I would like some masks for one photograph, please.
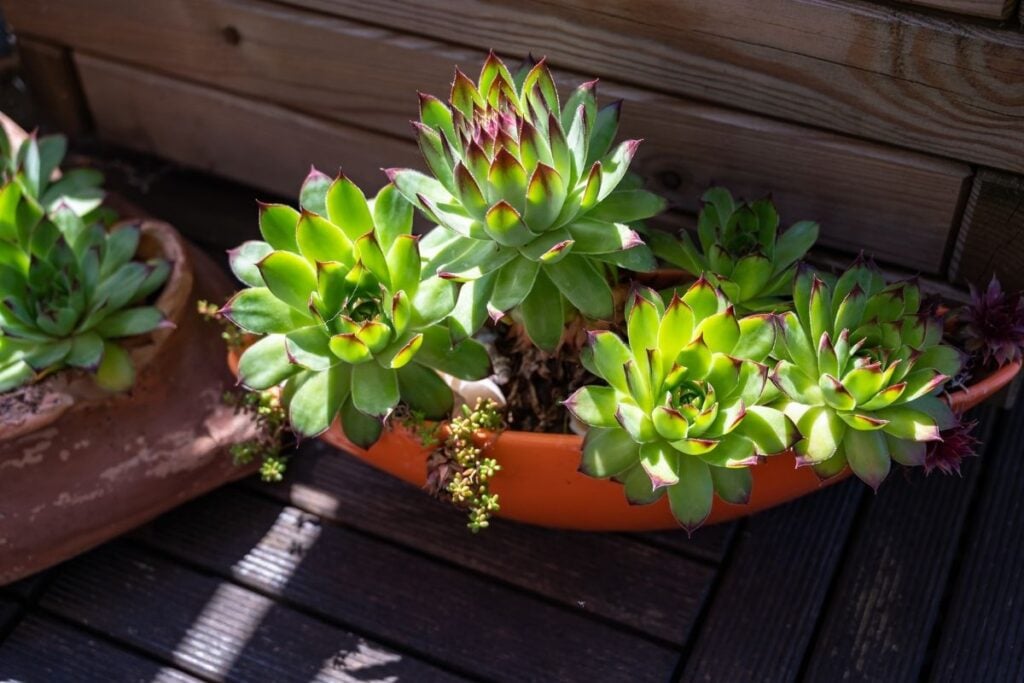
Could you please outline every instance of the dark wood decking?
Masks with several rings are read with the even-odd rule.
[[[314,440],[303,445],[282,485],[246,481],[200,499],[115,542],[0,592],[0,681],[368,681],[372,680],[761,681],[1019,681],[1024,679],[1024,590],[1021,586],[1024,515],[1024,403],[1011,413],[988,407],[978,414],[988,441],[983,457],[966,462],[962,478],[897,471],[876,495],[852,481],[738,523],[702,529],[689,541],[682,532],[632,535],[569,533],[498,522],[477,537],[467,532],[461,513]],[[197,184],[196,176],[159,172],[149,193],[132,197],[213,250],[256,233],[251,190]]]

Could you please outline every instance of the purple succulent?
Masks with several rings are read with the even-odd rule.
[[[945,474],[960,474],[960,468],[964,458],[976,456],[980,442],[972,433],[977,424],[976,420],[964,421],[958,416],[957,425],[941,432],[942,441],[933,441],[928,444],[923,465],[926,474],[930,474],[934,470],[938,470]]]
[[[1005,292],[994,275],[987,288],[981,291],[971,286],[971,303],[965,307],[962,313],[964,348],[971,354],[980,358],[984,364],[1001,366],[1021,359],[1024,346],[1024,304],[1020,292]]]

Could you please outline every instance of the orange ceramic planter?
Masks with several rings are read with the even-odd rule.
[[[611,481],[595,479],[578,472],[582,440],[580,436],[507,431],[500,434],[487,452],[500,463],[501,469],[491,481],[491,491],[499,495],[500,517],[543,526],[578,530],[607,531],[640,531],[679,528],[664,497],[652,505],[634,506],[626,501],[621,485]],[[753,468],[753,488],[750,501],[745,505],[733,505],[716,498],[707,525],[749,515],[811,493],[848,477],[849,470],[823,483],[809,467],[797,468],[792,453],[769,458]],[[421,487],[425,484],[428,449],[424,448],[413,434],[400,427],[386,431],[377,443],[368,449],[359,448],[345,438],[339,423],[322,436],[325,441],[402,480]],[[956,411],[963,411],[978,405],[1010,382],[1020,369],[1019,362],[1004,367],[970,387],[950,394],[947,400]]]

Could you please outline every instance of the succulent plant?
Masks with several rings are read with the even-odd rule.
[[[803,437],[795,446],[801,464],[812,464],[821,477],[831,477],[848,465],[858,477],[876,489],[888,474],[892,460],[905,465],[923,465],[928,442],[940,440],[940,431],[956,423],[951,412],[936,394],[958,372],[961,362],[959,351],[941,343],[942,325],[937,319],[919,315],[920,291],[912,281],[887,285],[873,265],[860,260],[837,279],[802,269],[794,284],[794,311],[778,315],[779,335],[774,354],[780,359],[771,377],[784,396],[777,404],[796,424]]]
[[[5,131],[0,126],[0,174],[7,192],[7,186],[13,184],[17,189],[19,199],[28,205],[21,211],[51,212],[61,205],[66,206],[76,214],[85,217],[88,223],[96,216],[89,216],[100,207],[105,196],[102,188],[103,176],[99,171],[85,168],[66,170],[57,178],[55,172],[60,166],[67,149],[66,137],[59,135],[37,137],[33,132],[15,150]]]
[[[515,75],[491,52],[476,84],[457,69],[448,105],[429,95],[420,95],[420,120],[413,123],[424,157],[433,177],[409,169],[392,169],[387,173],[396,186],[428,219],[447,229],[430,233],[422,244],[428,271],[464,283],[451,319],[455,339],[472,335],[487,319],[514,310],[534,344],[549,350],[558,346],[566,318],[574,309],[591,319],[610,319],[614,310],[609,280],[615,267],[645,272],[655,267],[653,255],[627,223],[657,214],[665,207],[662,199],[638,187],[626,173],[640,141],[628,140],[611,149],[620,114],[620,102],[597,109],[595,81],[582,84],[561,105],[551,73],[543,60]]]
[[[347,437],[358,445],[369,446],[381,435],[382,421],[401,400],[430,417],[444,417],[452,408],[452,393],[437,371],[476,380],[489,374],[490,362],[485,348],[474,340],[466,340],[453,347],[443,321],[455,305],[455,284],[435,276],[422,280],[418,238],[412,234],[412,208],[390,184],[371,201],[343,174],[332,180],[314,169],[303,184],[300,199],[301,211],[279,204],[260,204],[260,228],[264,241],[248,241],[230,254],[232,270],[248,287],[229,300],[221,313],[244,331],[263,336],[242,354],[239,365],[240,380],[251,389],[264,389],[283,383],[282,394],[293,430],[302,436],[323,433],[339,414]]]
[[[962,332],[965,350],[972,354],[976,354],[984,364],[1001,366],[1021,359],[1024,348],[1024,304],[1020,292],[1005,292],[994,275],[986,289],[980,291],[971,285],[971,302],[961,311]]]
[[[116,340],[149,332],[167,324],[161,310],[144,303],[164,283],[170,271],[170,263],[158,258],[145,263],[134,260],[140,236],[139,226],[121,223],[109,231],[100,223],[89,224],[63,203],[45,217],[27,201],[20,201],[20,185],[12,180],[0,192],[0,343],[0,391],[12,390],[66,366],[92,372],[97,385],[111,391],[127,390],[134,383],[134,369],[130,354]],[[19,198],[13,204],[7,201],[10,192]]]
[[[761,363],[773,348],[776,331],[771,315],[753,315],[738,320],[723,294],[702,277],[680,297],[676,292],[667,307],[659,294],[644,288],[635,290],[628,304],[626,344],[612,331],[592,332],[582,361],[609,386],[583,386],[564,403],[574,416],[589,427],[583,446],[581,471],[595,477],[613,477],[624,484],[626,497],[633,503],[651,503],[667,492],[673,515],[689,531],[699,526],[711,512],[713,492],[725,501],[740,504],[748,502],[752,481],[748,467],[764,456],[785,451],[797,437],[795,427],[781,411],[763,404],[776,394],[767,380],[769,367]]]
[[[948,475],[953,473],[960,474],[961,464],[965,458],[977,456],[977,449],[981,443],[973,434],[978,424],[977,420],[964,420],[961,415],[956,415],[956,424],[941,431],[941,440],[932,441],[928,443],[923,465],[926,475],[936,470]]]
[[[797,263],[818,238],[819,225],[811,221],[799,221],[780,234],[778,212],[770,199],[737,204],[727,189],[716,187],[706,191],[702,198],[705,204],[699,215],[697,231],[699,248],[686,230],[681,230],[679,240],[660,232],[650,232],[649,241],[654,252],[659,258],[696,276],[704,275],[715,285],[722,289],[740,313],[778,309],[785,306],[791,292]]]

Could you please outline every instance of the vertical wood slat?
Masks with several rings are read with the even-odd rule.
[[[34,98],[41,118],[70,136],[82,135],[89,127],[89,117],[87,107],[69,49],[26,38],[18,40],[18,52],[22,74],[25,79]]]
[[[1007,289],[1024,289],[1024,178],[983,168],[977,174],[968,199],[951,261],[950,278],[961,283],[971,282],[983,286],[994,273]]]
[[[231,0],[174,0],[147,7],[119,0],[101,0],[99,4],[70,0],[60,3],[14,3],[24,31],[38,31],[90,55],[99,55],[246,97],[242,120],[252,119],[254,107],[279,105],[352,126],[409,138],[417,89],[444,95],[453,62],[471,70],[482,60],[483,52],[265,2],[238,3]],[[751,198],[773,191],[788,222],[806,218],[822,221],[824,242],[848,250],[868,249],[880,258],[928,272],[940,270],[964,181],[971,173],[966,165],[892,148],[603,80],[600,87],[603,98],[626,98],[623,135],[645,138],[634,167],[678,207],[694,211],[700,194],[710,183],[722,183]],[[203,152],[226,144],[194,125],[183,140],[196,142],[195,160],[208,168],[237,167],[252,176],[237,150],[259,146],[238,141],[225,155]],[[331,148],[346,165],[358,165],[365,146],[339,147],[332,135],[301,133],[295,119],[289,119],[297,130],[286,136],[297,150],[309,143],[319,159]],[[123,84],[116,94],[134,100],[132,112],[110,112],[122,120],[143,118],[145,107],[162,108],[164,101],[180,95],[160,92],[157,80],[146,80],[147,95],[135,94],[136,84]],[[374,160],[365,167],[401,165],[410,152],[400,154],[381,144]],[[590,75],[609,76],[598,62],[579,65]],[[243,140],[253,137],[239,125],[228,139]],[[111,17],[101,26],[90,19],[100,11]],[[110,110],[115,105],[91,97],[94,106]],[[137,129],[136,145],[145,145],[147,136]],[[145,115],[165,125],[167,115]],[[250,126],[253,131],[269,130],[270,125]],[[188,122],[170,122],[180,131]],[[212,105],[215,110],[225,109],[224,101]],[[567,75],[566,84],[582,78]]]

